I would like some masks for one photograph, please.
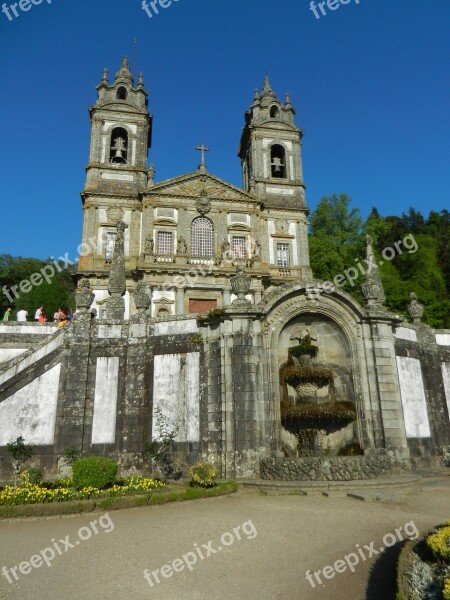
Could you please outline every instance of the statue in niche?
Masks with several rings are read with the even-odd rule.
[[[187,244],[185,239],[183,236],[179,236],[177,246],[177,253],[180,254],[186,254],[187,252]]]
[[[261,243],[257,240],[255,240],[254,245],[254,255],[255,259],[259,259],[261,255]]]
[[[145,253],[148,254],[153,254],[154,252],[154,240],[151,236],[150,234],[149,234],[146,239],[145,244]]]
[[[221,246],[221,257],[224,259],[226,259],[230,257],[230,244],[228,240],[224,240],[224,241]]]

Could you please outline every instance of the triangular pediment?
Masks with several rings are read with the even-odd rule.
[[[259,199],[253,195],[245,192],[233,185],[219,178],[208,173],[202,173],[197,171],[191,173],[157,183],[147,192],[148,196],[161,196],[196,199],[203,195],[212,200],[216,200],[236,202],[245,202],[260,203]]]

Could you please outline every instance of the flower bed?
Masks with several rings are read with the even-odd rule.
[[[426,536],[416,542],[408,542],[403,549],[399,557],[397,582],[398,592],[397,596],[398,600],[450,600],[450,520],[447,525],[439,527]]]
[[[35,504],[57,502],[64,502],[89,499],[97,497],[111,497],[132,494],[148,492],[154,489],[164,487],[163,483],[149,478],[139,477],[134,477],[124,480],[123,485],[116,484],[108,489],[103,490],[93,487],[87,487],[77,490],[72,487],[70,480],[61,480],[52,486],[38,485],[31,483],[25,472],[20,486],[16,488],[9,486],[0,491],[0,506],[11,506],[25,504]]]

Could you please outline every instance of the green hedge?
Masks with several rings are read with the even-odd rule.
[[[88,487],[94,487],[100,489],[104,489],[109,486],[114,484],[117,473],[117,463],[104,457],[89,457],[78,460],[73,466],[73,479],[74,487],[79,490]]]

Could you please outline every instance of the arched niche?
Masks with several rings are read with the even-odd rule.
[[[347,335],[338,323],[330,317],[323,314],[306,312],[289,320],[282,328],[279,334],[277,348],[277,360],[279,376],[279,392],[280,404],[294,406],[296,402],[296,390],[284,380],[285,374],[292,366],[293,357],[289,355],[289,349],[297,346],[306,335],[310,335],[312,339],[312,344],[318,348],[318,353],[311,364],[318,368],[329,369],[333,375],[332,383],[319,388],[317,392],[317,406],[344,405],[354,407],[356,412],[356,396],[354,386],[353,360],[351,347]],[[322,452],[331,455],[335,455],[358,446],[359,441],[357,423],[355,421],[347,425],[334,427],[332,431],[322,431],[320,435]],[[282,427],[283,450],[286,454],[295,455],[297,451],[297,440],[286,430]]]

